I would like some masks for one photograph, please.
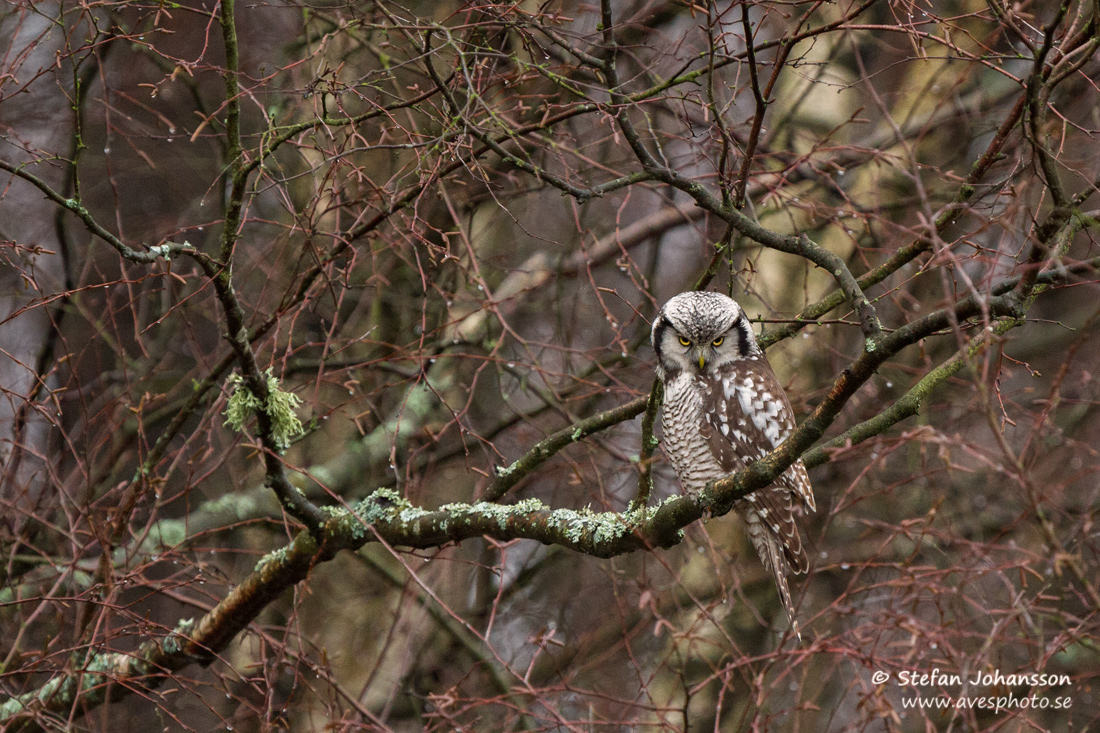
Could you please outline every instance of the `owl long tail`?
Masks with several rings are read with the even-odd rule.
[[[786,575],[792,571],[796,573],[805,572],[808,564],[801,543],[797,528],[791,521],[795,542],[790,542],[790,537],[780,537],[767,522],[754,511],[749,509],[746,515],[749,536],[764,566],[772,575],[782,602],[788,614],[792,629],[801,643],[802,639]]]

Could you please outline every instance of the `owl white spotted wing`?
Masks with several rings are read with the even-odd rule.
[[[724,471],[732,473],[765,456],[783,441],[795,427],[791,408],[782,388],[765,359],[750,357],[723,369],[705,383],[703,434],[711,451]],[[753,509],[781,541],[784,554],[792,572],[801,573],[808,569],[808,562],[795,520],[795,498],[812,511],[815,507],[812,490],[804,465],[798,460],[769,487],[753,492],[742,501],[745,510]]]

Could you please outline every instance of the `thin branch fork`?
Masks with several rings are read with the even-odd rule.
[[[698,205],[722,218],[741,234],[767,247],[803,257],[826,270],[837,282],[859,320],[868,343],[878,340],[882,333],[882,327],[874,308],[842,259],[814,242],[804,233],[798,236],[779,234],[753,221],[735,206],[725,203],[700,183],[686,178],[661,163],[650,153],[637,130],[628,117],[621,90],[616,66],[617,56],[612,27],[611,0],[601,0],[601,10],[604,27],[604,41],[608,51],[604,66],[611,103],[617,108],[615,120],[646,174],[651,178],[688,193]]]

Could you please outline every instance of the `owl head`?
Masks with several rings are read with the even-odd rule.
[[[761,353],[751,327],[741,307],[731,298],[715,292],[693,291],[679,294],[666,302],[653,323],[652,339],[657,356],[659,371],[666,380],[682,371],[706,373],[742,359],[753,358]]]

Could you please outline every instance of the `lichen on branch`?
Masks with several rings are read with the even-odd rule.
[[[285,453],[295,438],[303,433],[303,426],[295,411],[302,401],[297,395],[283,390],[270,368],[263,373],[268,393],[266,399],[256,395],[248,386],[244,377],[239,374],[234,374],[229,377],[228,383],[233,389],[228,401],[225,413],[226,419],[224,424],[239,432],[243,430],[246,422],[261,411],[271,420],[271,436],[275,449],[281,454]]]

